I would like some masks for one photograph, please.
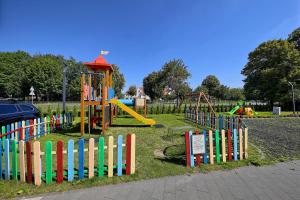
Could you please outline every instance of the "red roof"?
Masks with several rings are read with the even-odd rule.
[[[86,66],[94,71],[108,70],[113,71],[112,65],[111,65],[104,59],[102,55],[99,55],[94,62],[85,62],[82,64],[86,65]]]

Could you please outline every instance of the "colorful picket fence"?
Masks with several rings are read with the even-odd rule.
[[[67,113],[65,114],[60,114],[33,119],[11,123],[1,127],[1,129],[0,138],[6,140],[4,139],[9,139],[16,140],[17,142],[22,140],[26,141],[33,140],[40,137],[51,133],[58,129],[62,129],[72,124],[74,118],[73,117],[71,113]]]
[[[200,126],[216,130],[220,130],[219,131],[223,129],[228,130],[228,129],[232,130],[242,128],[246,128],[246,125],[242,122],[241,117],[237,116],[232,116],[216,115],[215,113],[209,112],[198,112],[198,116],[195,109],[187,109],[185,113],[185,120],[189,121],[196,125],[196,126]]]
[[[39,141],[34,141],[32,146],[32,141],[21,141],[17,144],[16,140],[5,139],[3,146],[1,141],[0,144],[0,155],[4,155],[4,159],[0,158],[0,179],[11,180],[19,180],[22,182],[33,183],[38,186],[44,181],[49,184],[56,180],[57,183],[61,183],[65,180],[69,181],[80,180],[86,178],[90,179],[96,176],[101,177],[105,175],[109,177],[116,175],[118,176],[134,174],[136,169],[135,164],[136,150],[136,139],[135,134],[128,134],[126,137],[126,143],[123,145],[123,136],[118,134],[116,146],[114,143],[113,135],[108,137],[107,145],[105,145],[104,137],[100,137],[97,142],[93,137],[88,140],[88,148],[85,148],[85,139],[79,139],[77,143],[77,148],[76,150],[74,140],[70,139],[65,150],[62,141],[58,141],[56,151],[53,151],[52,145],[52,141],[47,141],[45,145],[45,150],[43,153],[41,150]],[[117,156],[115,166],[114,163],[114,148],[117,148],[116,153]],[[75,168],[75,154],[77,154],[77,168]],[[105,151],[107,151],[107,162],[105,162]],[[123,160],[123,151],[126,158],[125,163]],[[67,163],[67,169],[64,169],[64,163]],[[53,158],[56,154],[56,162],[54,163]],[[98,157],[95,156],[95,151],[98,151]],[[85,161],[87,161],[87,166],[85,166]]]
[[[239,129],[235,129],[234,128],[232,132],[231,129],[225,130],[215,130],[214,132],[211,130],[203,130],[202,133],[197,131],[194,133],[191,131],[185,133],[186,158],[186,163],[187,167],[200,166],[200,163],[208,164],[208,163],[212,164],[216,163],[219,164],[222,162],[242,160],[248,158],[248,128],[243,129]],[[204,147],[204,152],[200,154],[195,154],[193,147],[193,135],[199,135],[203,134],[203,144],[198,144]]]

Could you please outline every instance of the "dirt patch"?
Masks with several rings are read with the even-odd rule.
[[[249,140],[261,149],[267,154],[275,158],[282,158],[280,157],[289,158],[300,158],[300,118],[273,118],[271,119],[243,119],[244,123],[249,127]]]

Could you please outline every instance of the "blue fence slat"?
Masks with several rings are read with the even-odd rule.
[[[6,139],[5,142],[5,153],[4,151],[5,157],[5,179],[8,180],[10,179],[10,159],[9,154],[10,144],[9,139]]]
[[[122,148],[123,136],[121,135],[118,136],[117,149],[118,153],[117,162],[117,174],[118,176],[122,176]]]
[[[193,135],[192,131],[189,131],[190,143],[190,162],[191,162],[190,166],[193,167],[194,167],[194,156],[192,152],[192,133]]]
[[[11,123],[11,131],[13,131],[15,130],[14,125],[14,123]],[[15,137],[15,133],[13,132],[11,134],[11,139],[13,139],[14,141]]]
[[[27,128],[29,127],[25,128],[25,141],[28,141],[29,139],[29,128]],[[25,125],[28,126],[29,126],[30,122],[29,124],[29,120],[26,120]]]
[[[9,124],[7,125],[6,126],[6,133],[10,132],[10,124]],[[10,134],[8,134],[7,137],[7,139],[10,139]]]
[[[68,181],[73,181],[74,177],[74,140],[70,139],[68,142]]]
[[[22,131],[22,121],[19,121],[18,124],[18,129],[19,129],[17,137],[18,137],[18,140],[20,140]]]
[[[208,162],[207,158],[207,154],[206,151],[207,153],[206,146],[207,145],[206,138],[206,130],[203,130],[204,142],[205,146],[204,144],[205,153],[203,155],[203,160],[204,164],[207,164]]]
[[[237,131],[235,128],[233,133],[234,141],[234,160],[237,160]]]
[[[79,179],[83,179],[84,177],[84,139],[79,139],[78,142],[78,177]]]

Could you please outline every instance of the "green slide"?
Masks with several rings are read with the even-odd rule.
[[[231,115],[233,115],[240,107],[240,105],[238,105],[234,107],[229,113]]]

